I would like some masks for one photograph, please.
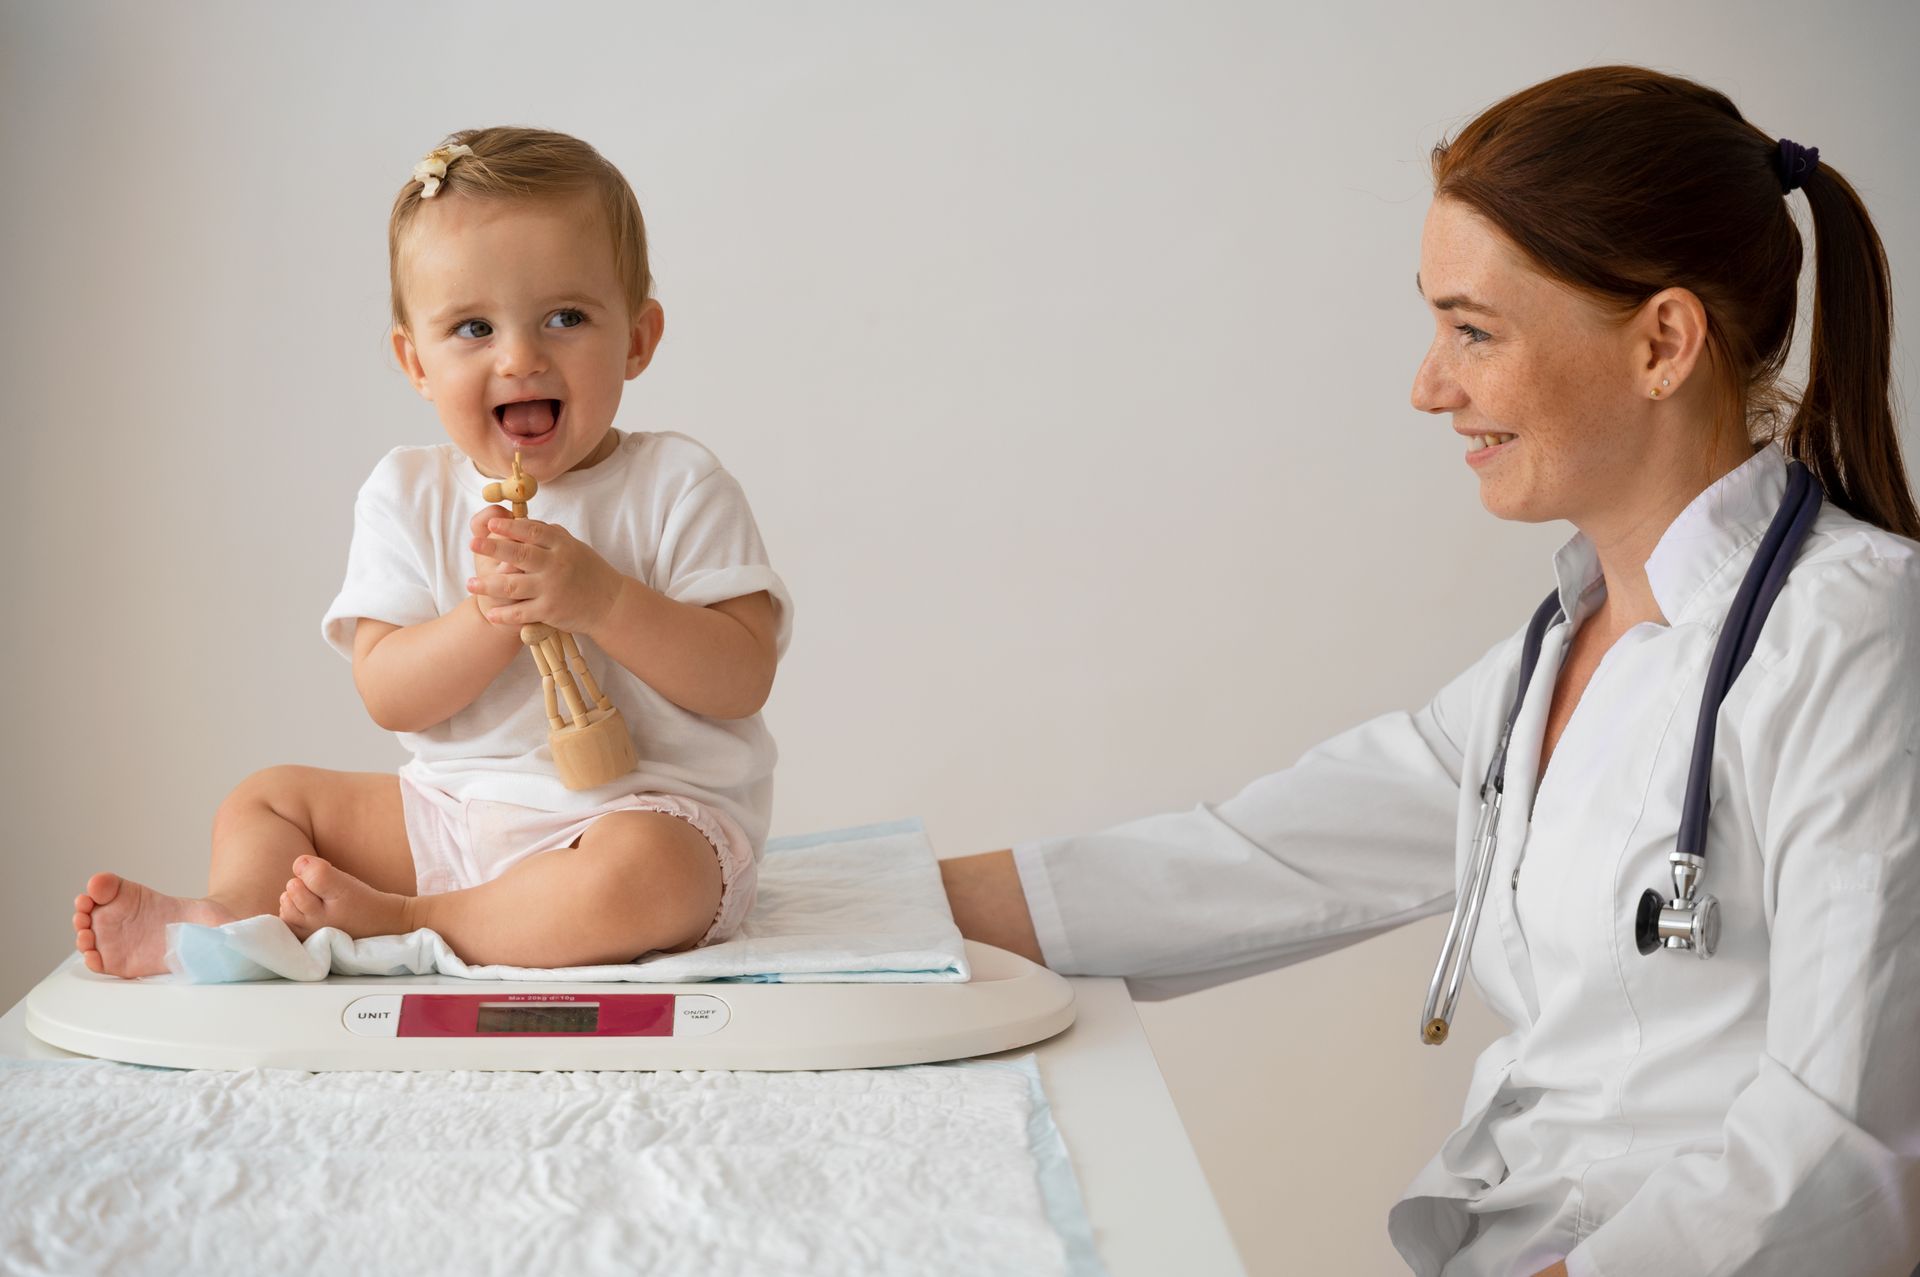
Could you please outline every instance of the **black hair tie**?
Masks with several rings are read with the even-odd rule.
[[[1819,149],[1815,147],[1804,147],[1782,136],[1779,140],[1776,168],[1781,180],[1783,193],[1789,193],[1801,186],[1811,177],[1819,162]]]

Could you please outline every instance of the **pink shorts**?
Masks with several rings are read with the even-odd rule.
[[[741,929],[757,890],[757,866],[749,837],[725,811],[689,798],[661,793],[632,794],[594,808],[564,812],[548,812],[502,802],[456,798],[436,787],[421,785],[403,774],[399,778],[405,826],[415,868],[417,895],[429,895],[471,887],[491,880],[532,855],[568,847],[601,816],[624,810],[662,812],[688,821],[714,847],[722,873],[722,895],[714,920],[695,948],[731,939]]]

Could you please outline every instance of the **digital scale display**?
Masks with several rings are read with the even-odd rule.
[[[496,992],[489,995],[422,993],[368,995],[354,999],[341,1014],[344,1027],[356,1036],[400,1038],[691,1037],[714,1033],[726,1025],[731,1016],[727,1004],[716,996],[694,994],[628,993],[582,994],[552,993],[503,994]]]
[[[565,1003],[513,1003],[487,1002],[478,1005],[475,1030],[479,1034],[512,1033],[596,1033],[599,1021],[599,1004],[595,1002]]]

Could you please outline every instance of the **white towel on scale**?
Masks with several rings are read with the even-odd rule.
[[[765,982],[964,982],[970,976],[962,938],[951,917],[933,850],[920,821],[908,821],[771,840],[765,846],[756,905],[735,939],[688,952],[652,955],[630,964],[542,969],[464,963],[434,931],[357,939],[326,927],[299,941],[276,916],[266,915],[216,927],[172,923],[168,928],[168,973],[155,980],[206,983],[284,978],[312,982],[333,973],[363,975],[442,974],[484,980],[609,981],[672,983],[723,980]]]

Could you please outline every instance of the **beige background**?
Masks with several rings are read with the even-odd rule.
[[[1761,127],[1816,146],[1870,201],[1910,313],[1920,250],[1920,168],[1912,158],[1920,11],[1907,4],[1521,6],[1174,4],[371,6],[32,4],[0,4],[0,228],[6,487],[7,836],[0,879],[0,1006],[12,1003],[69,947],[68,901],[92,869],[110,867],[180,892],[202,889],[210,814],[245,773],[278,761],[390,770],[399,752],[367,718],[317,625],[342,573],[354,490],[387,447],[442,437],[384,352],[384,214],[415,158],[455,127],[526,122],[580,133],[624,167],[649,218],[668,334],[655,367],[629,389],[620,424],[693,433],[740,475],[798,603],[796,638],[767,715],[783,748],[775,830],[788,833],[918,814],[950,855],[1220,797],[1367,715],[1416,704],[1528,615],[1568,527],[1506,525],[1484,514],[1449,421],[1415,414],[1407,395],[1432,322],[1413,291],[1430,144],[1505,93],[1575,66],[1625,59],[1697,77],[1726,90]],[[1454,1122],[1472,1055],[1492,1033],[1477,1005],[1444,1052],[1415,1042],[1419,1002],[1441,931],[1438,919],[1303,966],[1142,1011],[1166,1075],[1251,1271],[1394,1272],[1383,1212]],[[1916,346],[1897,346],[1896,376],[1912,386]]]

